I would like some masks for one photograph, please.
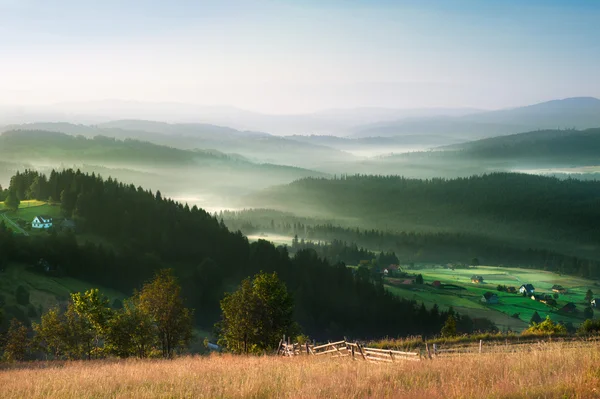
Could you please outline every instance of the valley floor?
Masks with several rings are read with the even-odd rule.
[[[185,357],[174,360],[47,362],[6,365],[0,368],[0,384],[3,398],[222,398],[330,398],[334,397],[355,398],[519,398],[591,398],[600,396],[600,348],[596,345],[574,347],[558,343],[529,345],[515,353],[490,353],[464,355],[417,362],[399,362],[391,364],[374,364],[345,358],[341,359],[306,357],[249,357],[226,355],[216,355],[209,357]]]

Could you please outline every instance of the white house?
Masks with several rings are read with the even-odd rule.
[[[519,293],[524,294],[530,295],[534,294],[535,290],[533,285],[531,284],[523,284],[519,289]]]
[[[32,228],[42,229],[46,229],[51,228],[53,224],[53,220],[51,217],[43,216],[35,216],[32,222]]]

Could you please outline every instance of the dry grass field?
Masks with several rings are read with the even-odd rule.
[[[574,346],[566,344],[531,345],[523,352],[499,354],[473,354],[414,362],[406,361],[389,364],[376,364],[352,360],[301,356],[293,358],[277,357],[246,357],[226,355],[216,355],[209,357],[185,357],[170,361],[157,360],[137,361],[46,362],[15,364],[0,369],[0,397],[5,398],[278,398],[543,398],[600,398],[600,348],[593,346]]]

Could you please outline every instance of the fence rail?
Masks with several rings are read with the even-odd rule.
[[[280,342],[276,354],[284,356],[299,356],[303,355],[312,356],[329,356],[333,358],[343,358],[347,357],[356,360],[362,360],[372,362],[387,362],[392,363],[396,361],[409,360],[415,361],[421,359],[421,352],[409,352],[365,347],[359,343],[355,342],[341,341],[319,345],[312,345],[308,343],[303,344],[295,343],[290,343],[289,337],[287,343],[284,337]]]
[[[596,337],[592,338],[542,338],[537,341],[530,340],[518,341],[505,340],[505,342],[479,340],[478,342],[454,344],[426,343],[413,351],[404,351],[392,349],[384,349],[365,346],[358,342],[349,342],[345,340],[317,345],[309,343],[292,343],[284,337],[281,341],[276,353],[283,356],[322,356],[334,358],[349,358],[353,360],[360,360],[381,363],[391,363],[403,361],[417,361],[425,359],[433,359],[441,357],[448,357],[488,353],[509,353],[541,351],[548,350],[558,345],[564,348],[572,348],[587,347],[591,343],[600,343],[600,339]]]

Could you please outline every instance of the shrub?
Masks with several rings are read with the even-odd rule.
[[[591,335],[600,333],[600,320],[598,320],[586,319],[581,325],[577,331],[578,335]]]
[[[543,322],[539,323],[533,323],[533,325],[526,330],[523,331],[522,335],[565,335],[567,332],[567,328],[563,325],[553,322],[548,315]]]

